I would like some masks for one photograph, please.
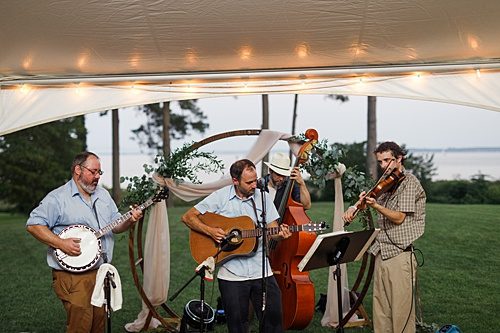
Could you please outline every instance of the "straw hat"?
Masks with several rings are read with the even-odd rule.
[[[288,177],[291,174],[290,159],[287,154],[283,153],[275,153],[272,157],[270,162],[264,162],[269,168],[271,170],[280,175]]]

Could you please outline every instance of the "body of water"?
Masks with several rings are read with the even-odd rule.
[[[414,155],[427,155],[434,154],[433,162],[435,167],[437,167],[436,175],[432,178],[434,180],[470,179],[474,175],[482,174],[486,176],[487,180],[500,180],[500,150],[496,151],[483,151],[479,150],[475,151],[454,151],[445,150],[441,151],[426,151],[414,152]]]
[[[498,150],[489,150],[485,151],[481,150],[468,151],[460,150],[417,150],[413,152],[416,155],[427,155],[434,154],[433,163],[437,170],[433,180],[469,179],[474,175],[481,174],[487,176],[487,180],[500,180],[500,149]],[[122,154],[120,157],[120,174],[123,176],[140,176],[144,173],[143,164],[152,164],[152,157],[142,154]],[[101,184],[110,187],[112,183],[111,173],[112,169],[112,161],[111,154],[99,153],[104,173],[101,179]],[[219,158],[225,163],[226,169],[236,160],[244,157],[243,153],[226,152],[219,154]],[[198,178],[204,182],[214,181],[222,177],[222,174],[199,174]],[[260,171],[260,164],[257,169]]]

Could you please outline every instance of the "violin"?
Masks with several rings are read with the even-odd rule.
[[[384,193],[389,192],[395,189],[400,182],[406,177],[399,169],[400,168],[389,169],[389,164],[380,179],[377,182],[365,195],[360,201],[360,202],[353,206],[357,209],[354,211],[353,216],[356,216],[359,211],[367,208],[366,202],[366,198],[372,198],[376,199]],[[344,227],[348,226],[351,223],[346,221]]]

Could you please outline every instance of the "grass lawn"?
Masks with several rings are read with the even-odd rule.
[[[427,204],[427,231],[415,245],[424,253],[424,266],[419,269],[419,279],[423,318],[426,324],[442,325],[452,323],[459,326],[463,332],[498,332],[500,325],[500,206],[474,205],[449,205]],[[51,273],[45,262],[45,247],[27,233],[24,226],[27,217],[0,213],[0,257],[3,263],[0,275],[2,285],[0,291],[0,320],[2,332],[64,332],[65,315],[62,305],[53,292],[51,286]],[[120,273],[124,302],[122,310],[112,314],[113,332],[124,332],[123,325],[134,320],[141,307],[140,299],[133,283],[128,260],[128,233],[116,236],[114,264]],[[188,207],[176,207],[169,211],[171,238],[171,256],[172,266],[170,294],[174,293],[191,277],[196,266],[189,253],[187,228],[179,222],[179,217]],[[180,314],[185,304],[192,299],[198,298],[200,280],[196,279],[172,302],[168,305]],[[315,203],[308,215],[314,220],[325,220],[331,224],[333,203]],[[319,269],[310,272],[316,288],[317,300],[320,293],[327,293],[328,269]],[[321,314],[316,313],[312,323],[302,332],[332,332],[332,330],[320,326]],[[215,283],[207,283],[205,296],[208,303],[215,307],[218,290]],[[371,317],[371,290],[363,303]],[[358,271],[355,264],[349,267],[349,278],[354,279]],[[345,332],[372,332],[369,328],[352,328]],[[215,332],[226,332],[225,326],[216,325]],[[352,228],[359,227],[353,224]]]

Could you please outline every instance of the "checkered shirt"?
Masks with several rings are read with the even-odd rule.
[[[392,210],[406,213],[406,217],[402,223],[398,225],[391,222],[384,216],[380,212],[377,220],[380,230],[375,241],[368,251],[376,256],[380,252],[383,260],[394,257],[401,253],[410,245],[424,233],[425,223],[425,212],[426,194],[419,181],[416,177],[408,172],[404,171],[405,177],[394,192],[383,193],[377,200],[379,204]]]

